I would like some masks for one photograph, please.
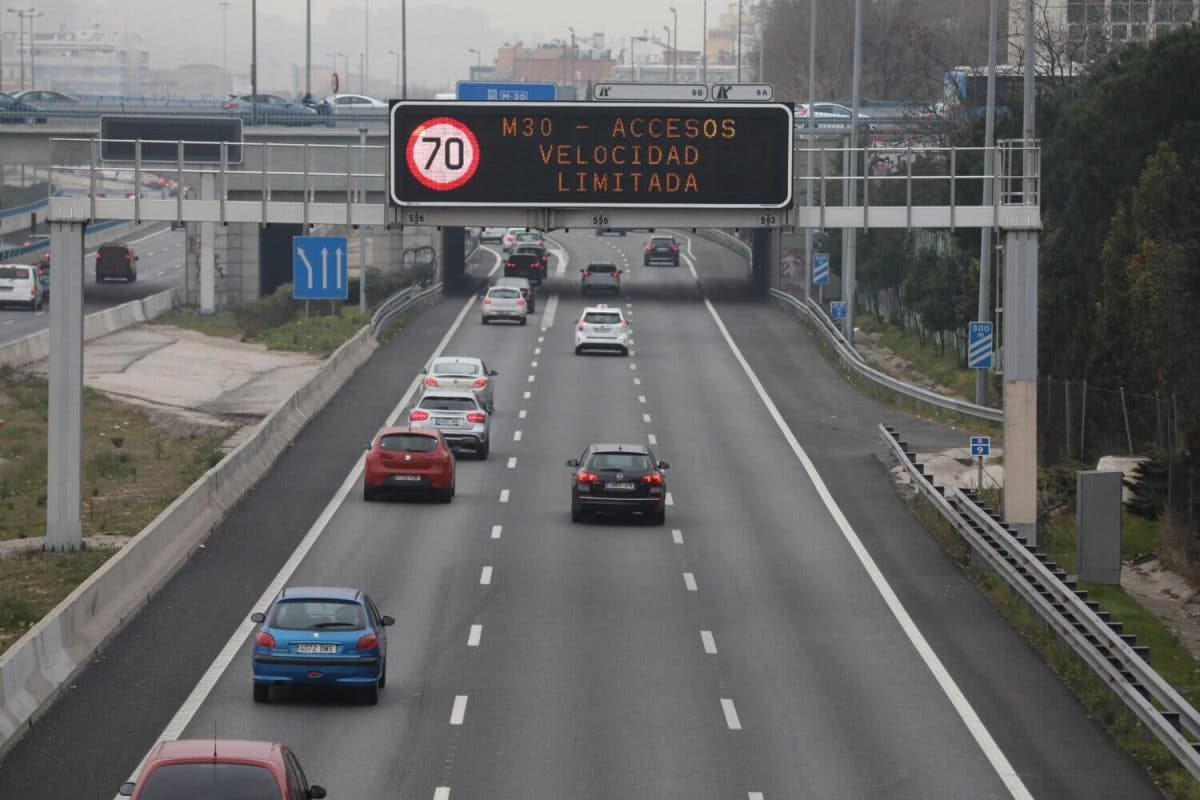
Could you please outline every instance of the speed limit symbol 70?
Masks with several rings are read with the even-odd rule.
[[[414,129],[409,137],[406,148],[406,159],[410,173],[423,185],[433,190],[446,191],[460,187],[469,181],[479,167],[480,155],[478,142],[474,134],[467,125],[450,117],[435,117]]]

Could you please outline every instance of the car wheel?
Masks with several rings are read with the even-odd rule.
[[[629,351],[627,347],[622,347],[624,348],[621,348],[620,352],[622,356],[628,357],[629,353]]]
[[[378,703],[379,691],[379,686],[376,684],[364,688],[362,694],[363,703],[367,705],[375,705]]]
[[[364,501],[368,502],[372,502],[376,499],[376,495],[375,490],[371,488],[364,485],[363,490],[363,497]]]
[[[490,450],[490,440],[482,445],[477,452],[477,458],[480,460],[487,460],[489,456]]]
[[[571,519],[573,523],[581,523],[585,521],[585,515],[581,508],[578,508],[573,506],[571,510]]]
[[[481,325],[485,325],[489,324],[489,320],[486,316],[482,316],[481,319]]]
[[[665,509],[661,509],[650,517],[650,525],[661,526],[665,524]]]
[[[387,675],[387,663],[385,659],[382,666],[378,682],[378,688],[382,689],[386,687]]]
[[[446,504],[450,503],[454,495],[453,488],[449,488],[441,492],[438,499],[441,503]]]
[[[576,355],[580,355],[584,349],[580,346],[576,346],[574,350],[575,354]]]
[[[522,317],[519,323],[521,326],[525,326],[527,323],[527,317]]]
[[[269,699],[270,684],[253,683],[253,700],[257,703],[267,703]]]
[[[128,283],[132,283],[136,282],[137,278],[136,273],[131,273],[127,280]]]

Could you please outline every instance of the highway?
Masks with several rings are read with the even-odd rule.
[[[1136,798],[1161,796],[908,512],[878,459],[874,425],[897,423],[919,449],[958,443],[963,434],[920,422],[862,396],[837,374],[794,320],[747,295],[744,264],[721,246],[680,234],[687,257],[681,268],[641,267],[641,239],[555,233],[570,259],[555,261],[530,326],[480,326],[477,307],[453,297],[421,315],[359,371],[197,554],[108,647],[0,766],[0,796],[109,798],[164,729],[185,736],[287,740],[331,798],[682,798],[969,797]],[[375,708],[337,697],[291,694],[267,706],[252,703],[246,634],[273,585],[361,585],[392,616],[387,686]],[[363,445],[386,419],[403,411],[415,372],[435,353],[479,355],[500,372],[490,461],[461,460],[454,503],[363,503],[358,465]],[[671,465],[666,526],[610,521],[570,524],[566,460],[595,440],[648,442]],[[572,327],[585,303],[623,304],[635,327],[631,357],[573,355]],[[580,298],[576,268],[593,259],[631,264],[622,298]]]
[[[96,283],[94,273],[94,249],[87,252],[85,260],[84,287],[84,313],[87,314],[183,285],[185,253],[183,232],[165,227],[150,233],[138,233],[125,240],[139,257],[137,281],[131,284],[118,282]],[[48,304],[36,312],[6,304],[0,310],[0,345],[21,338],[48,327]],[[32,257],[23,257],[22,262],[30,262]]]

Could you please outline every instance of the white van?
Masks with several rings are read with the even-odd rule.
[[[0,305],[12,303],[17,303],[25,305],[34,311],[40,310],[43,303],[43,288],[37,274],[36,266],[13,264],[0,265]]]

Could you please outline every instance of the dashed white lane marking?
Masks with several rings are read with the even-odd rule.
[[[521,409],[518,414],[518,418],[521,419],[525,419],[527,416],[527,410],[523,409]]]
[[[629,366],[630,370],[636,370],[637,368],[636,362],[635,364],[631,362]]]
[[[535,370],[538,366],[538,361],[534,360],[532,362],[531,360],[530,368]]]
[[[174,740],[180,737],[211,693],[217,682],[243,648],[245,641],[256,626],[247,614],[160,735],[158,740]],[[334,495],[250,611],[265,609],[289,580],[312,549],[352,490],[357,487],[365,462],[365,453],[358,460]],[[439,357],[458,330],[469,311],[474,307],[476,299],[472,297],[465,302],[458,315],[427,360]],[[393,426],[422,383],[415,377],[383,425]],[[136,781],[142,767],[140,763],[128,780]]]
[[[161,271],[159,271],[154,274],[157,276],[162,276],[166,274],[165,270]]]
[[[3,321],[3,326],[6,326],[14,324],[15,320],[10,320]]]
[[[644,404],[646,403],[646,399],[644,395],[638,395],[638,399],[639,403]]]
[[[559,295],[556,293],[551,296],[542,315],[541,326],[541,331],[544,332],[550,329],[554,324],[559,303]],[[543,337],[539,337],[539,342],[543,341]]]
[[[636,354],[635,350],[631,348],[628,353],[630,357],[634,357]]]
[[[674,502],[672,493],[668,491],[666,495],[665,504],[667,506],[673,506]]]
[[[697,591],[697,584],[693,573],[689,572],[683,572],[683,579],[687,590],[693,592]]]
[[[700,633],[705,653],[710,654],[717,654],[717,649],[713,635],[710,630],[702,630]]]
[[[966,726],[999,777],[1015,800],[1032,800],[1032,795],[912,619],[832,496],[815,466],[797,439],[732,338],[712,303],[706,297],[704,303],[730,349],[809,478],[828,511],[901,628]]]
[[[730,730],[741,730],[742,726],[732,699],[722,698],[721,703],[727,725]]]
[[[748,800],[764,800],[764,796],[762,792],[748,792]]]
[[[541,347],[537,347],[533,350],[535,355],[540,355],[541,353]]]
[[[450,788],[443,786],[435,789],[433,800],[449,800],[450,796]]]
[[[44,315],[47,313],[44,311],[38,311],[34,313],[34,317],[39,317]]]
[[[641,385],[641,383],[640,378],[636,377],[634,377],[633,381],[634,385]]]
[[[490,538],[495,539],[501,538],[503,526],[499,524],[494,524],[491,530],[491,534]]]
[[[465,695],[456,695],[451,712],[450,721],[450,725],[462,725],[464,721],[468,697]]]
[[[530,399],[531,397],[531,392],[526,390],[523,394],[523,398],[526,399]]]
[[[651,433],[647,435],[648,443],[652,445],[657,445],[658,441],[657,440],[656,435]]]
[[[544,336],[539,336],[538,338],[538,342],[540,343],[544,343]]]
[[[482,632],[482,625],[478,624],[473,624],[470,628],[468,639],[468,646],[473,647],[479,646]]]
[[[675,544],[682,544],[683,542],[682,533],[681,529],[672,529],[672,539]]]
[[[510,490],[506,489],[502,489],[499,495],[499,503],[505,503],[509,502]]]
[[[481,585],[491,585],[493,567],[489,565],[483,567],[481,571],[480,582]]]
[[[535,382],[536,376],[531,374],[527,378],[527,382],[531,382],[529,383]]]
[[[507,469],[515,469],[517,465],[517,457],[513,456],[508,458],[507,465]]]
[[[514,441],[518,442],[522,440],[522,435],[523,435],[521,430],[515,430],[513,436]]]
[[[645,412],[642,416],[645,423],[650,423],[651,421],[651,415]]]

